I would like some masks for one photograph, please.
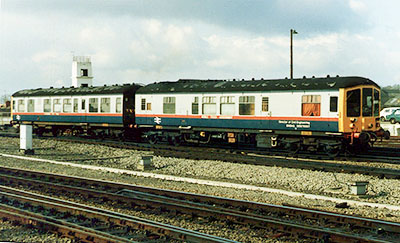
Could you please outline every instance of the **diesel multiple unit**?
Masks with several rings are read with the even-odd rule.
[[[296,151],[303,149],[313,150],[322,149],[331,154],[335,154],[344,149],[365,149],[372,145],[378,136],[383,135],[379,122],[380,100],[380,87],[373,81],[360,77],[329,77],[319,78],[232,81],[218,80],[179,80],[175,82],[160,82],[142,86],[133,84],[96,87],[24,90],[16,93],[12,96],[13,111],[12,115],[14,123],[25,123],[32,124],[37,132],[41,133],[49,130],[56,134],[67,131],[72,133],[115,134],[130,134],[127,136],[144,137],[151,143],[166,141],[173,144],[188,143],[222,143],[240,145],[252,145],[265,148],[280,147]]]

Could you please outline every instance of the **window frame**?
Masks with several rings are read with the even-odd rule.
[[[110,113],[111,111],[111,101],[110,97],[101,97],[100,100],[100,113]],[[104,108],[108,108],[109,109],[104,109]]]
[[[176,97],[174,96],[167,96],[163,97],[163,114],[176,114]]]
[[[98,113],[99,111],[99,98],[97,97],[91,97],[93,98],[89,98],[89,111],[87,112],[92,113]],[[96,106],[95,106],[92,104],[96,104]],[[96,102],[93,102],[94,101]]]
[[[255,115],[255,96],[253,95],[248,95],[244,96],[239,96],[239,115]]]

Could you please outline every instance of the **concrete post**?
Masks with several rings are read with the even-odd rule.
[[[30,154],[30,155],[34,154],[34,151],[32,145],[32,125],[20,125],[20,152],[24,154]]]

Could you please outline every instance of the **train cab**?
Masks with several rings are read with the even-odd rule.
[[[379,87],[371,85],[362,85],[349,88],[344,88],[340,90],[340,96],[343,101],[341,108],[340,106],[339,121],[339,131],[345,134],[350,140],[350,144],[358,143],[364,145],[371,142],[374,142],[381,131],[379,115],[380,109],[380,91]]]

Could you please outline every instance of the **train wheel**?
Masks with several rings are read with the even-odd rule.
[[[156,135],[150,135],[148,138],[149,143],[152,144],[156,144],[158,141],[158,139]]]
[[[180,136],[175,136],[177,137],[172,137],[169,139],[169,143],[172,145],[176,146],[180,146],[182,144],[182,140]]]
[[[292,143],[290,143],[289,147],[288,145],[288,149],[290,150],[291,155],[294,155],[298,153],[301,149],[301,144],[296,142]]]
[[[334,158],[338,156],[339,155],[341,150],[339,145],[326,145],[325,147],[324,145],[324,150],[330,158]]]

